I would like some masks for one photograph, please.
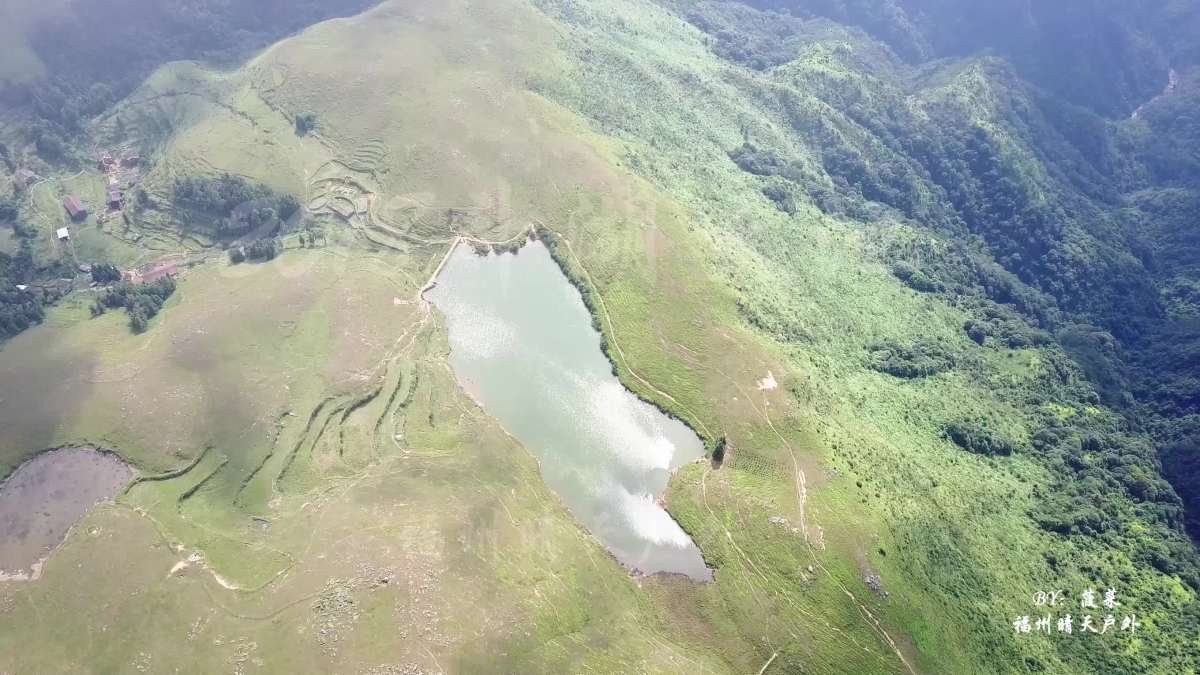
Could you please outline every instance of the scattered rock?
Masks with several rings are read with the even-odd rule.
[[[375,666],[369,670],[363,672],[363,675],[441,675],[442,671],[428,671],[415,664],[408,663],[404,664],[391,664]]]
[[[865,585],[882,598],[886,599],[890,597],[890,593],[884,589],[883,583],[881,577],[878,573],[872,573],[863,578]]]
[[[337,656],[338,644],[350,630],[352,630],[359,617],[358,606],[352,591],[351,582],[337,579],[330,579],[321,593],[314,602],[312,608],[316,618],[316,631],[317,641],[324,653],[329,656]]]

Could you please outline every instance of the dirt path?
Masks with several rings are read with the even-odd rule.
[[[1173,95],[1178,91],[1179,79],[1178,73],[1174,68],[1170,68],[1168,75],[1168,82],[1163,91],[1159,94],[1145,103],[1141,105],[1132,113],[1131,119],[1138,120],[1146,108],[1163,99]]]

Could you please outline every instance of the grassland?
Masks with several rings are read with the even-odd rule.
[[[1032,659],[1054,673],[1079,669],[1050,639],[1015,640],[1009,623],[1037,588],[1114,584],[1086,576],[1087,552],[1056,550],[1069,563],[1051,571],[1044,556],[1059,545],[1029,522],[1042,470],[1020,457],[1002,461],[963,454],[941,436],[941,424],[966,413],[1014,408],[988,385],[953,371],[910,383],[864,368],[863,350],[879,340],[934,335],[970,353],[961,311],[906,289],[871,255],[872,240],[859,229],[811,210],[785,217],[726,156],[748,129],[806,156],[749,76],[712,57],[696,31],[664,8],[639,2],[420,2],[390,2],[362,16],[320,24],[229,73],[171,63],[96,125],[99,138],[151,148],[150,204],[121,228],[98,228],[79,244],[119,260],[184,255],[192,261],[173,299],[143,336],[131,335],[119,313],[89,319],[87,294],[76,294],[0,352],[0,475],[37,450],[85,441],[117,450],[149,478],[82,522],[36,584],[0,586],[0,670],[29,671],[654,672],[878,672],[1018,672]],[[622,379],[630,388],[693,424],[710,441],[727,434],[732,446],[725,466],[689,465],[672,481],[668,506],[718,571],[714,584],[630,577],[576,524],[540,480],[533,459],[460,392],[447,366],[444,328],[416,295],[457,234],[504,241],[533,224],[556,231],[563,268],[592,291]],[[236,173],[300,197],[330,234],[326,247],[290,250],[269,265],[229,266],[169,203],[175,175]],[[1102,648],[1151,651],[1166,668],[1186,661],[1189,645],[1165,627],[1173,611],[1195,600],[1175,579],[1124,561],[1126,602],[1164,632]],[[1036,377],[1036,357],[1017,355],[994,364],[997,381]],[[58,189],[87,189],[87,173],[32,197],[48,228]],[[316,132],[297,137],[291,121],[301,111],[316,114]],[[822,50],[801,65],[848,77]],[[887,594],[865,582],[877,573]],[[780,386],[759,389],[769,372]]]

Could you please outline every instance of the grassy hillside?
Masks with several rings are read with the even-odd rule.
[[[1099,170],[1068,122],[1038,107],[1039,96],[1000,61],[983,57],[914,67],[857,31],[823,21],[777,20],[728,3],[652,3],[627,0],[386,3],[360,16],[321,23],[228,72],[172,62],[88,123],[87,135],[103,146],[138,146],[146,158],[145,195],[120,223],[83,225],[96,259],[188,261],[179,290],[144,335],[131,335],[119,312],[88,319],[89,295],[77,292],[0,351],[0,391],[22,391],[0,404],[0,474],[45,447],[90,441],[119,451],[147,478],[81,523],[35,584],[0,584],[0,638],[0,669],[27,671],[309,670],[359,672],[1194,672],[1199,666],[1196,550],[1183,532],[1180,500],[1160,476],[1152,444],[1105,397],[1103,371],[1077,354],[1104,350],[1104,335],[1075,323],[1077,317],[1118,311],[1091,286],[1097,265],[1133,265],[1107,253],[1123,230],[1063,209]],[[442,321],[417,295],[457,235],[504,241],[538,225],[565,271],[586,293],[623,382],[714,441],[729,438],[724,466],[688,465],[672,481],[667,505],[717,570],[714,584],[628,576],[551,495],[528,454],[460,391],[448,367]],[[174,199],[178,179],[226,174],[299,199],[305,215],[276,233],[286,251],[269,264],[230,265],[209,222]],[[1011,627],[1039,590],[1066,589],[1074,606],[1084,588],[1113,589],[1142,623],[1136,635],[1020,635]],[[49,233],[54,191],[104,180],[88,168],[21,198],[21,220]]]

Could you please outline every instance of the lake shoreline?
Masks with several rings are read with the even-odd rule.
[[[438,267],[441,273],[426,286],[421,299],[438,307],[446,321],[451,342],[452,368],[461,390],[536,458],[542,477],[587,533],[635,578],[678,574],[700,583],[712,582],[715,572],[689,534],[664,506],[671,479],[682,466],[707,460],[708,450],[701,436],[678,416],[631,390],[620,378],[612,354],[603,347],[606,338],[594,307],[532,229],[497,248],[477,240],[458,238]],[[543,254],[528,258],[525,246],[536,241]],[[470,253],[458,252],[458,243],[473,243]],[[473,261],[481,259],[502,262],[500,268]],[[581,483],[581,472],[602,472]]]

